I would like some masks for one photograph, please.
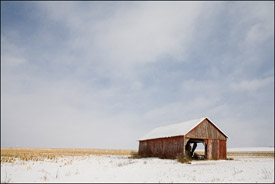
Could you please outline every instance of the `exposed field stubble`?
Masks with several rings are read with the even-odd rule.
[[[130,155],[133,153],[137,153],[137,150],[133,150],[113,149],[81,149],[59,148],[48,148],[50,149],[42,148],[1,148],[1,163],[5,163],[6,162],[11,163],[18,159],[25,161],[31,160],[34,161],[42,161],[46,159],[54,160],[60,158],[60,157],[71,156],[78,156],[101,155]],[[237,156],[261,157],[273,157],[274,159],[274,152],[266,152],[262,151],[264,152],[227,152],[227,157],[230,158]],[[202,154],[204,153],[203,152],[197,152],[195,153]]]
[[[274,159],[274,152],[266,152],[262,151],[264,152],[229,152],[227,153],[227,157],[239,156],[243,156],[256,157],[273,157]]]
[[[55,148],[44,149],[40,148],[1,148],[1,163],[5,163],[6,162],[10,163],[14,162],[16,158],[22,160],[26,161],[30,160],[35,161],[42,161],[46,159],[50,159],[52,160],[60,158],[58,157],[73,156],[79,156],[100,155],[130,155],[131,152],[136,150],[111,149],[85,149]]]
[[[252,152],[246,151],[248,152],[227,152],[227,158],[231,158],[236,156],[240,156],[255,157],[273,157],[274,159],[274,152],[268,151],[250,151]],[[203,154],[205,153],[199,151],[195,153],[201,154]]]

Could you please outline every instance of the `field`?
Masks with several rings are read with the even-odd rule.
[[[1,148],[1,183],[18,182],[146,182],[167,182],[171,183],[180,182],[214,182],[218,183],[225,182],[255,182],[274,183],[274,149],[261,151],[261,149],[256,151],[241,151],[235,150],[227,154],[229,160],[220,160],[216,161],[212,160],[198,161],[194,161],[190,164],[184,164],[180,163],[175,160],[152,158],[133,159],[128,157],[135,150],[117,150],[95,149],[15,149]]]

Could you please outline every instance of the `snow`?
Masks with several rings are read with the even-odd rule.
[[[1,182],[146,182],[164,182],[168,183],[173,182],[215,182],[219,183],[226,182],[274,182],[274,157],[241,157],[235,156],[233,160],[203,161],[194,161],[190,164],[184,164],[180,163],[175,160],[154,158],[130,159],[126,156],[93,156],[64,157],[57,160],[33,161],[24,161],[18,160],[14,163],[1,163]]]
[[[155,139],[153,138],[169,137],[173,136],[184,135],[188,132],[198,124],[206,118],[204,117],[205,118],[201,118],[184,122],[183,123],[179,123],[166,126],[160,127],[154,129],[150,132],[138,140]]]
[[[145,140],[149,139],[160,138],[176,136],[184,135],[186,134],[200,123],[206,118],[209,120],[218,128],[209,118],[205,117],[197,119],[194,120],[191,120],[184,122],[170,125],[156,128],[138,140]],[[225,135],[227,134],[222,133]]]

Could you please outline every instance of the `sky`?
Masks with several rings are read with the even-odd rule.
[[[249,1],[237,2],[124,2],[79,2],[75,1],[61,2],[30,2],[1,2],[1,147],[62,148],[138,149],[138,140],[154,128],[208,116],[229,137],[227,143],[228,147],[245,147],[274,146],[274,2]]]

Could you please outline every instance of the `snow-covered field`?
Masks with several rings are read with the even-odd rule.
[[[1,182],[170,182],[245,182],[274,182],[274,157],[246,156],[234,156],[232,160],[204,161],[194,161],[190,164],[184,164],[180,163],[175,160],[153,158],[133,159],[129,159],[128,156],[120,156],[116,155],[112,156],[104,155],[101,156],[92,155],[88,156],[61,157],[55,160],[35,161],[27,161],[17,160],[12,163],[1,163]]]

